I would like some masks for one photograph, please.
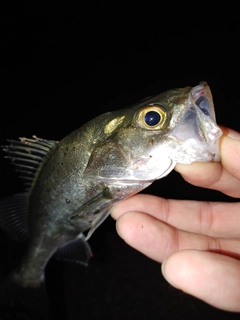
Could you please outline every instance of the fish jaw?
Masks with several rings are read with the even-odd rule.
[[[217,126],[212,95],[209,87],[206,82],[202,82],[197,86],[193,87],[189,92],[185,106],[181,111],[181,115],[182,117],[178,124],[174,126],[174,116],[172,119],[174,128],[169,133],[166,139],[168,142],[168,151],[171,159],[179,163],[188,164],[197,161],[205,162],[212,161],[219,161],[220,157],[218,145],[220,136],[222,135],[222,130]]]

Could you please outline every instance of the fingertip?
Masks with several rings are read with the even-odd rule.
[[[178,251],[165,260],[163,262],[161,266],[161,270],[164,277],[172,286],[178,289],[182,289],[182,286],[181,281],[179,284],[179,280],[181,280],[181,276],[180,273],[185,273],[186,271],[186,266],[184,266],[185,260],[183,256],[183,251]],[[182,275],[185,279],[185,275],[182,274]]]
[[[125,240],[127,242],[131,241],[133,224],[132,226],[132,217],[131,219],[132,214],[131,212],[127,212],[119,216],[116,222],[116,230],[119,236]]]
[[[185,181],[194,185],[204,187],[210,187],[218,180],[220,175],[222,171],[221,164],[216,162],[195,162],[191,164],[177,164],[175,168],[176,171],[181,174],[181,175]]]
[[[213,306],[224,310],[238,312],[240,311],[239,301],[240,299],[239,287],[240,283],[240,262],[234,259],[220,254],[195,250],[184,250],[176,253],[162,263],[162,273],[164,277],[172,286],[198,298]]]
[[[182,250],[175,253],[163,262],[162,267],[162,271],[163,275],[168,282],[175,287],[180,288],[184,291],[188,291],[194,283],[195,286],[197,281],[201,281],[201,277],[204,273],[208,276],[213,271],[210,263],[208,269],[205,268],[209,262],[208,260],[214,253],[205,252],[198,250],[194,250],[190,249],[188,250]]]

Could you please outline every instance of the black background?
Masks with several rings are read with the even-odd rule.
[[[33,5],[27,2],[21,6],[18,2],[6,2],[1,14],[1,77],[3,81],[1,88],[1,111],[0,134],[1,144],[6,138],[29,137],[35,135],[42,138],[59,140],[82,124],[101,113],[125,107],[146,97],[171,88],[197,85],[202,79],[208,82],[212,90],[218,123],[239,130],[239,51],[238,47],[239,37],[236,9],[232,5],[208,8],[204,3],[186,5],[160,2],[154,6],[146,2],[141,8],[139,4],[122,3],[106,4],[89,2],[87,5],[79,2],[69,1],[65,3],[55,2],[39,2],[35,1]],[[94,255],[88,268],[73,264],[51,260],[47,266],[46,277],[54,318],[77,319],[208,319],[215,317],[222,319],[238,319],[239,315],[218,310],[171,287],[162,277],[159,264],[147,258],[125,244],[116,233],[114,220],[110,217],[97,230],[89,241]],[[169,198],[228,201],[233,200],[218,192],[190,186],[176,172],[172,172],[168,177],[156,182],[144,192]],[[2,197],[19,190],[20,185],[9,165],[1,159],[1,179]],[[7,251],[3,242],[3,250]]]

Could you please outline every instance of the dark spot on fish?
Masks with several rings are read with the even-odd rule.
[[[98,209],[94,211],[93,214],[95,215],[99,213],[101,211]]]
[[[70,203],[71,201],[67,198],[65,199],[66,203]]]

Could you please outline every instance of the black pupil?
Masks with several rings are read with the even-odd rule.
[[[159,123],[161,118],[159,113],[155,111],[150,111],[145,114],[145,123],[150,126],[154,126],[158,124]]]

